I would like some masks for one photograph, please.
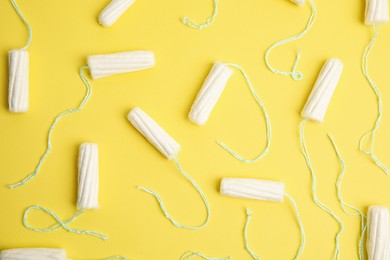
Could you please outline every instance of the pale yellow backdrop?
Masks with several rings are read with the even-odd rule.
[[[310,15],[309,6],[299,7],[286,0],[220,0],[219,15],[211,27],[202,31],[191,29],[181,24],[179,18],[186,15],[201,22],[212,12],[212,1],[172,0],[137,1],[113,27],[104,29],[97,23],[97,16],[109,1],[88,1],[18,0],[19,5],[34,30],[34,37],[30,49],[30,111],[23,114],[10,114],[7,109],[7,51],[24,45],[27,38],[26,29],[9,2],[5,0],[0,2],[0,77],[2,86],[0,112],[0,206],[0,249],[20,247],[61,247],[67,249],[69,257],[77,259],[97,259],[117,253],[138,260],[163,259],[177,259],[188,249],[214,256],[232,256],[236,259],[250,259],[250,255],[244,250],[242,232],[245,219],[245,207],[250,207],[254,212],[248,236],[252,248],[263,259],[292,259],[301,240],[292,209],[288,202],[274,203],[227,198],[219,195],[219,184],[222,177],[244,177],[284,181],[289,192],[298,202],[307,236],[307,244],[301,259],[330,259],[333,253],[337,223],[313,203],[310,191],[311,179],[299,147],[298,125],[301,119],[299,113],[325,60],[336,56],[344,62],[345,69],[323,124],[311,123],[307,124],[307,141],[318,177],[318,196],[343,219],[346,231],[341,235],[341,259],[357,259],[357,243],[360,219],[343,214],[336,198],[335,183],[340,167],[326,134],[333,134],[346,161],[347,169],[343,190],[345,199],[365,212],[370,204],[390,205],[389,190],[390,179],[357,150],[359,137],[371,127],[376,115],[376,99],[360,70],[361,55],[371,36],[371,30],[363,24],[364,0],[317,0],[318,18],[313,28],[303,39],[275,50],[271,58],[276,67],[287,70],[291,68],[298,47],[303,49],[299,68],[304,74],[304,80],[297,82],[288,77],[274,75],[266,68],[263,58],[266,48],[277,40],[301,31]],[[49,208],[65,219],[76,211],[78,145],[83,142],[96,142],[100,149],[100,210],[87,212],[73,223],[72,227],[98,230],[108,235],[110,240],[105,242],[93,237],[71,234],[61,230],[51,234],[32,232],[22,226],[22,215],[27,206],[36,204]],[[93,95],[85,110],[61,121],[53,134],[53,149],[37,178],[23,188],[8,190],[6,185],[20,180],[33,170],[46,145],[47,130],[55,115],[68,108],[77,106],[85,93],[85,87],[78,75],[78,69],[86,64],[87,55],[149,49],[155,53],[157,65],[153,69],[92,81]],[[238,63],[245,68],[267,108],[272,122],[273,136],[269,154],[259,162],[247,165],[237,161],[214,143],[218,137],[246,156],[255,156],[265,145],[264,121],[240,74],[234,74],[206,126],[197,127],[186,118],[190,107],[205,77],[215,61]],[[150,187],[162,194],[170,213],[182,223],[196,225],[204,219],[205,211],[200,199],[193,189],[182,177],[173,164],[155,150],[127,121],[126,114],[135,106],[141,107],[168,131],[182,146],[180,158],[184,168],[197,180],[209,199],[212,215],[209,225],[201,231],[182,230],[173,226],[163,215],[152,197],[136,189],[137,184]],[[376,153],[389,165],[390,95],[389,84],[390,26],[384,25],[370,60],[370,72],[383,93],[385,114],[377,139]],[[54,222],[41,213],[31,214],[31,225],[43,227]]]

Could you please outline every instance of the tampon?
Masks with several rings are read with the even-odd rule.
[[[19,248],[17,249],[12,249],[4,250],[0,252],[0,260],[66,260],[66,252],[64,249],[44,248]]]
[[[389,22],[388,0],[366,0],[365,22],[366,25],[377,25]]]
[[[135,1],[136,0],[112,0],[103,10],[100,14],[98,18],[99,23],[105,27],[108,27],[114,24],[126,11]]]
[[[390,235],[389,228],[390,230],[389,220],[389,212],[387,208],[382,206],[371,206],[368,208],[367,223],[367,251],[369,260],[388,260],[390,255],[389,252]]]
[[[9,88],[8,95],[9,111],[17,113],[27,112],[29,107],[29,55],[27,50],[23,49],[15,49],[8,52],[9,62]]]

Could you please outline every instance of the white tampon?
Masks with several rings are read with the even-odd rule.
[[[78,194],[77,209],[95,209],[99,208],[98,198],[99,182],[99,176],[98,153],[98,148],[97,144],[88,143],[81,144],[79,149],[78,168]]]
[[[8,54],[9,60],[9,90],[8,95],[9,111],[19,113],[23,112],[27,112],[29,107],[29,55],[27,50],[23,49],[10,50]]]
[[[0,260],[66,260],[66,252],[64,249],[44,248],[20,248],[18,249],[12,249],[4,250],[0,252]]]
[[[136,0],[112,0],[103,10],[100,14],[98,18],[99,23],[105,27],[108,27],[114,24],[124,13],[135,1]]]
[[[268,201],[281,202],[283,201],[285,195],[284,188],[284,184],[280,182],[271,181],[267,180],[249,179],[243,178],[223,178],[221,182],[220,189],[220,193],[223,195],[239,198],[244,198],[260,200]]]
[[[112,54],[92,55],[88,57],[88,66],[89,66],[92,78],[95,79],[106,77],[112,75],[142,70],[150,68],[155,65],[155,61],[153,52],[147,51],[132,51],[130,52],[124,52]]]
[[[369,260],[388,260],[390,257],[390,231],[390,223],[389,212],[387,208],[382,206],[370,206],[368,210],[367,221],[367,251]]]
[[[292,2],[296,4],[301,6],[305,4],[305,0],[291,0]]]
[[[229,67],[222,63],[216,62],[209,73],[202,86],[191,108],[189,115],[189,119],[194,123],[200,125],[204,125],[207,121],[210,115],[221,95],[230,77],[232,76],[233,72]]]
[[[387,23],[389,21],[388,0],[366,0],[365,22],[366,25],[378,25],[383,23]]]
[[[343,64],[340,60],[332,58],[327,61],[324,65],[319,75],[311,93],[301,113],[302,117],[319,122],[323,122],[326,112],[336,87],[338,83],[342,73],[343,69]]]
[[[128,115],[128,119],[135,128],[157,149],[167,158],[170,160],[176,157],[180,149],[180,145],[163,129],[150,117],[142,110],[137,107],[130,111]]]

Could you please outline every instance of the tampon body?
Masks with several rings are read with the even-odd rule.
[[[99,184],[99,174],[98,151],[98,145],[91,143],[82,143],[79,148],[78,169],[78,194],[77,209],[95,209],[99,208],[98,198]]]
[[[370,206],[368,210],[367,221],[367,251],[369,260],[389,260],[390,258],[389,250],[390,236],[389,212],[387,208],[382,206]]]
[[[260,200],[268,201],[281,202],[283,201],[285,193],[284,190],[284,184],[280,182],[271,181],[267,180],[251,179],[241,178],[223,178],[221,182],[220,189],[220,193],[223,195],[239,198],[244,198]]]
[[[301,6],[305,4],[305,0],[291,0],[292,2],[296,4]]]
[[[226,65],[222,63],[216,62],[209,73],[202,86],[191,108],[189,115],[189,119],[194,123],[200,125],[204,125],[207,121],[210,115],[221,95],[229,79],[233,73],[233,70]]]
[[[302,117],[319,122],[323,122],[326,112],[336,87],[338,83],[342,73],[343,69],[343,63],[338,59],[333,59],[328,60],[324,65],[319,75],[311,93],[301,113]]]
[[[29,107],[29,55],[27,50],[22,49],[10,50],[8,54],[9,60],[9,90],[8,95],[9,111],[19,113],[23,112],[27,112]]]
[[[66,251],[62,249],[44,248],[20,248],[18,249],[12,249],[4,250],[0,252],[0,260],[66,260]]]
[[[366,0],[365,22],[366,25],[378,25],[383,23],[387,23],[389,20],[388,0]]]
[[[130,111],[128,115],[128,119],[135,128],[152,144],[167,158],[171,160],[176,157],[180,149],[180,145],[163,129],[150,117],[142,110],[137,107]]]
[[[112,0],[103,10],[100,14],[98,18],[99,23],[105,27],[108,27],[114,24],[126,11],[135,1],[136,0]]]
[[[91,75],[93,79],[96,79],[118,74],[136,71],[143,70],[153,67],[155,65],[155,61],[153,52],[147,51],[133,51],[129,52],[124,52],[112,54],[92,55],[88,57],[88,65],[90,69]]]

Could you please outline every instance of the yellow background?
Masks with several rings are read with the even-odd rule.
[[[212,12],[212,0],[137,1],[113,27],[103,28],[97,23],[97,16],[109,1],[87,1],[19,0],[18,4],[33,28],[34,36],[30,49],[30,111],[23,114],[12,114],[7,111],[8,50],[23,46],[28,36],[25,27],[8,1],[0,1],[0,79],[2,84],[0,114],[0,206],[0,249],[20,247],[61,247],[67,250],[69,257],[77,259],[97,259],[118,253],[133,259],[178,259],[185,250],[199,251],[211,256],[232,256],[236,259],[250,259],[250,255],[244,250],[242,232],[245,219],[245,207],[250,207],[254,214],[247,234],[251,247],[263,259],[292,259],[301,239],[292,209],[288,202],[274,203],[229,198],[219,195],[219,184],[222,177],[246,177],[282,181],[299,206],[307,236],[307,243],[302,259],[330,259],[334,249],[334,236],[338,228],[337,223],[313,203],[311,195],[311,179],[299,147],[298,126],[301,119],[299,113],[325,60],[336,56],[344,62],[345,69],[323,124],[307,123],[307,140],[318,179],[318,197],[341,217],[346,228],[341,238],[341,259],[356,259],[360,218],[343,215],[336,198],[335,183],[340,167],[326,134],[333,134],[347,164],[347,170],[343,188],[345,200],[366,212],[368,205],[378,204],[390,206],[389,179],[366,157],[357,151],[359,137],[371,128],[376,115],[376,99],[360,70],[361,55],[371,36],[370,28],[363,24],[364,1],[344,0],[317,1],[318,17],[312,30],[302,39],[277,49],[272,53],[271,60],[275,67],[285,70],[291,69],[298,48],[302,48],[302,58],[298,66],[304,74],[304,80],[297,82],[288,77],[274,75],[266,68],[263,58],[264,52],[273,42],[302,30],[310,14],[309,6],[299,7],[286,0],[231,1],[221,0],[219,15],[212,26],[202,31],[191,29],[181,24],[179,18],[186,15],[200,22]],[[28,206],[36,204],[49,208],[65,220],[76,212],[78,146],[83,142],[96,142],[100,150],[100,210],[85,212],[70,227],[96,230],[108,235],[110,240],[105,242],[93,237],[71,234],[61,230],[51,234],[32,232],[22,226],[22,214]],[[87,55],[110,53],[132,50],[150,50],[155,53],[157,65],[153,69],[109,77],[91,82],[94,93],[84,110],[60,121],[53,135],[53,150],[36,178],[23,188],[7,190],[6,185],[20,180],[33,170],[46,145],[48,127],[59,112],[78,105],[85,93],[85,87],[78,75],[78,69],[85,64]],[[214,141],[220,139],[247,157],[255,156],[265,146],[265,129],[262,117],[240,73],[235,72],[207,124],[202,127],[195,126],[187,118],[190,107],[214,61],[238,63],[247,71],[259,95],[263,99],[272,121],[273,137],[269,154],[259,162],[247,165],[237,161],[216,145]],[[161,194],[171,214],[181,223],[197,225],[205,218],[204,207],[196,192],[182,177],[174,165],[155,150],[127,121],[126,115],[134,106],[139,106],[149,114],[182,145],[180,159],[183,166],[198,182],[208,197],[212,211],[211,221],[205,229],[198,231],[182,230],[175,227],[164,217],[153,198],[134,187],[141,185],[152,188]],[[376,150],[379,157],[390,165],[387,151],[390,137],[387,133],[390,129],[389,50],[390,28],[385,24],[371,56],[369,68],[383,95],[385,112],[383,123],[378,133]],[[54,222],[39,212],[31,214],[31,225],[43,227]]]

